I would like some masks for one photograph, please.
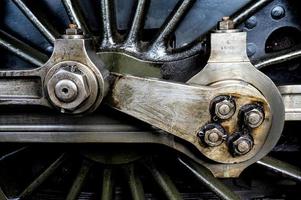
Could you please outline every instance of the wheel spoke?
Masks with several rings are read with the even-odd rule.
[[[285,62],[301,57],[301,50],[296,50],[283,54],[276,56],[268,58],[267,59],[256,62],[254,65],[257,69],[262,69],[268,66],[269,66],[282,63]]]
[[[111,200],[113,196],[113,188],[114,182],[112,170],[111,168],[105,168],[103,172],[102,189],[101,200]]]
[[[180,194],[176,187],[170,178],[162,169],[158,168],[155,165],[151,160],[145,162],[144,165],[150,172],[152,176],[155,181],[160,187],[167,199],[174,200],[179,200],[183,199]]]
[[[247,19],[253,15],[261,9],[268,4],[274,0],[254,0],[251,2],[245,7],[235,14],[231,18],[236,26],[240,25],[242,23]]]
[[[71,22],[72,23],[77,25],[77,27],[81,29],[84,33],[89,34],[90,34],[90,32],[88,26],[85,22],[85,19],[80,8],[79,3],[77,0],[62,0],[63,3],[65,7],[67,13]]]
[[[0,187],[0,200],[8,200],[8,199]]]
[[[146,6],[149,1],[150,0],[138,0],[138,4],[136,10],[132,25],[126,41],[126,44],[129,45],[137,45],[139,33],[143,27],[143,23],[145,18],[146,10]]]
[[[43,21],[43,24],[41,21],[26,5],[22,0],[13,0],[13,1],[17,6],[32,23],[45,37],[51,44],[54,44],[55,39],[60,35],[55,31],[55,29],[50,26],[50,24],[45,21]]]
[[[42,53],[28,45],[12,36],[8,34],[1,30],[0,31],[0,46],[5,48],[16,55],[25,60],[35,65],[40,67],[48,60],[48,56]]]
[[[78,173],[74,181],[73,182],[72,186],[66,198],[66,200],[76,200],[78,196],[79,195],[83,185],[85,182],[88,176],[90,170],[92,166],[92,163],[88,161],[84,160]]]
[[[14,151],[4,155],[0,157],[0,162],[1,162],[11,157],[16,155],[17,154],[22,152],[28,149],[28,147],[26,146],[24,147],[22,147]]]
[[[127,180],[128,183],[131,191],[132,197],[133,200],[138,200],[145,199],[144,192],[142,185],[142,183],[140,179],[135,170],[135,169],[134,165],[129,165],[131,166],[126,166],[125,172]]]
[[[165,24],[160,32],[160,33],[151,45],[151,49],[156,49],[159,47],[164,47],[164,45],[165,39],[173,33],[179,24],[179,23],[185,16],[185,15],[192,4],[193,2],[194,4],[194,0],[184,0],[178,8],[174,10],[173,15]]]
[[[253,0],[253,1],[232,16],[231,18],[234,22],[236,26],[237,26],[242,23],[251,16],[269,3],[274,0]],[[185,48],[184,48],[180,50],[184,52],[176,52],[171,55],[168,54],[165,56],[167,61],[168,57],[172,57],[176,58],[178,57],[183,58],[181,57],[186,57],[189,55],[193,55],[203,50],[204,50],[204,43],[203,41],[204,37],[209,33],[207,32],[208,33],[199,36],[196,40],[192,42],[190,47],[189,49]]]
[[[301,169],[285,162],[278,160],[267,156],[265,157],[259,161],[257,161],[257,164],[261,165],[267,168],[275,171],[280,172],[290,177],[299,181],[301,181]]]
[[[101,10],[103,30],[103,37],[102,46],[105,47],[115,44],[114,38],[113,34],[114,34],[113,28],[115,23],[114,13],[112,13],[114,9],[113,8],[113,1],[111,0],[101,0]]]
[[[206,169],[190,161],[184,160],[180,158],[178,158],[178,160],[180,163],[182,165],[190,171],[193,175],[210,189],[223,199],[227,200],[231,200],[240,199],[235,193],[228,188],[220,181],[216,178]]]
[[[42,184],[57,170],[66,159],[67,158],[66,154],[63,154],[54,162],[41,174],[26,188],[23,191],[19,196],[19,199],[24,199],[30,195]]]

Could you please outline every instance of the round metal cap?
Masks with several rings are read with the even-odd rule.
[[[63,102],[70,102],[74,100],[77,97],[78,93],[78,89],[76,85],[73,81],[65,79],[66,80],[60,80],[55,86],[55,94],[58,99]]]

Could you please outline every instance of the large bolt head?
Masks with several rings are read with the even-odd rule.
[[[47,84],[47,88],[49,96],[53,103],[57,106],[63,109],[70,110],[74,110],[80,105],[89,97],[90,93],[89,87],[85,76],[82,72],[74,69],[74,67],[69,68],[63,68],[58,70],[52,77]]]
[[[221,119],[228,119],[233,116],[233,115],[235,112],[235,106],[233,102],[229,100],[224,100],[215,104],[215,112],[216,116],[220,118]]]
[[[252,128],[256,128],[260,126],[264,120],[264,116],[262,112],[258,109],[255,108],[251,110],[246,112],[244,116],[245,123],[250,127]]]
[[[96,109],[100,103],[104,96],[107,89],[107,86],[104,78],[101,72],[94,68],[95,66],[82,63],[74,61],[62,61],[57,63],[50,67],[45,77],[44,82],[44,86],[46,93],[50,103],[64,113],[75,114],[81,114],[86,112],[90,112]]]

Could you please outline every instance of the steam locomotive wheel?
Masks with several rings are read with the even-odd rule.
[[[0,2],[1,17],[0,52],[1,69],[0,74],[0,200],[21,199],[39,200],[58,199],[138,199],[298,199],[301,178],[300,145],[300,135],[296,132],[300,127],[301,114],[300,93],[301,68],[300,61],[301,3],[282,0],[237,0],[229,2],[224,0],[171,0],[165,1],[149,0],[100,0],[96,2],[89,1],[65,0],[59,1],[5,0]],[[280,138],[283,122],[283,105],[285,109],[285,125]],[[219,60],[224,65],[231,65],[228,69],[218,66]],[[245,35],[234,28],[247,32],[247,42],[243,39]],[[230,80],[226,73],[234,73]],[[240,69],[235,68],[236,64],[244,66]],[[197,134],[193,133],[197,126]]]

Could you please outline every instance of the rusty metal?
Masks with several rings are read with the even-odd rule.
[[[77,28],[81,29],[85,34],[90,34],[91,32],[88,26],[85,21],[85,19],[80,8],[79,3],[77,0],[76,1],[72,0],[62,0],[62,2],[68,15],[71,22],[77,26]]]
[[[192,144],[208,158],[221,163],[228,163],[241,162],[250,159],[261,148],[270,128],[270,121],[271,117],[268,104],[258,91],[254,88],[242,85],[238,83],[229,85],[225,84],[219,87],[215,87],[193,86],[163,81],[128,76],[116,75],[116,79],[113,86],[112,94],[110,94],[110,105],[123,112],[144,121],[187,141]],[[265,115],[266,119],[260,128],[253,132],[257,147],[248,154],[238,158],[233,158],[229,152],[224,150],[227,146],[224,144],[214,148],[208,148],[202,145],[198,141],[198,133],[205,124],[211,121],[210,107],[210,103],[216,96],[229,95],[236,99],[236,105],[238,109],[254,101],[264,105],[267,114]],[[233,133],[237,128],[238,111],[231,119],[223,124],[229,134]]]
[[[257,89],[250,84],[253,80],[246,78],[238,71],[239,67],[234,70],[229,68],[234,75],[223,80],[222,85],[220,82],[225,74],[219,74],[228,70],[228,65],[233,66],[237,65],[242,66],[246,65],[251,75],[262,75],[250,64],[245,52],[245,34],[230,30],[223,30],[218,33],[212,34],[212,51],[207,67],[186,84],[175,83],[154,79],[141,78],[112,73],[111,78],[113,78],[110,95],[108,103],[119,110],[146,122],[191,143],[203,154],[208,158],[219,163],[225,163],[230,164],[243,162],[249,160],[264,150],[263,146],[267,143],[276,143],[280,129],[276,131],[276,136],[271,136],[270,131],[274,117],[268,100],[271,96],[262,96],[261,88]],[[56,40],[54,52],[49,60],[43,67],[30,71],[15,72],[10,75],[15,78],[18,72],[20,77],[46,77],[40,81],[31,80],[29,88],[34,84],[41,90],[32,94],[29,99],[6,101],[1,104],[27,104],[50,106],[53,105],[63,112],[75,114],[79,113],[90,112],[96,109],[104,97],[108,88],[108,74],[100,60],[95,55],[89,51],[89,40],[79,33],[76,26],[72,26],[66,35],[61,39]],[[215,117],[216,113],[222,114],[225,110],[216,105],[214,106],[219,112],[212,113],[212,100],[220,96],[227,96],[235,99],[236,109],[228,104],[230,110],[227,117],[218,117],[222,120],[218,122],[225,130],[227,134],[231,135],[240,130],[239,109],[249,104],[261,104],[264,110],[265,118],[262,124],[251,132],[254,142],[254,148],[244,155],[233,157],[224,139],[222,140],[220,145],[212,145],[215,147],[209,147],[199,142],[198,133],[205,124],[218,121]],[[201,86],[209,83],[201,83],[211,77],[216,85],[208,86]],[[213,69],[218,66],[220,70],[209,74],[206,70]],[[198,81],[199,74],[207,76],[202,81]],[[265,77],[261,76],[263,80],[273,84]],[[235,77],[242,81],[230,81]],[[279,92],[271,90],[273,96]],[[46,96],[50,98],[50,103],[46,100]],[[267,141],[268,136],[273,138]],[[190,1],[186,1],[188,7]],[[15,95],[21,95],[17,91]],[[71,89],[70,93],[66,92]],[[220,67],[220,63],[224,64]]]
[[[257,88],[269,103],[270,109],[270,114],[274,116],[269,119],[271,123],[271,127],[269,127],[269,134],[264,145],[263,145],[261,150],[252,158],[242,164],[238,164],[235,168],[235,163],[231,166],[237,170],[233,171],[229,170],[228,173],[238,173],[239,169],[241,170],[265,156],[276,144],[281,135],[284,123],[284,105],[280,94],[277,88],[269,78],[257,70],[251,63],[246,54],[246,33],[240,32],[230,32],[220,33],[219,32],[211,34],[211,54],[207,66],[190,80],[187,82],[191,84],[208,85],[217,87],[221,85],[225,85],[227,82],[231,85],[231,80],[239,80],[252,85]],[[254,136],[261,133],[254,129],[251,134]],[[222,166],[215,166],[211,165],[211,171]],[[256,144],[257,139],[254,138],[254,144]],[[219,174],[222,176],[226,174]],[[253,148],[251,152],[255,149]]]
[[[147,43],[139,40],[148,7],[148,0],[138,0],[131,28],[124,39],[117,32],[113,1],[101,0],[101,16],[103,20],[103,33],[99,47],[101,51],[96,54],[91,39],[86,38],[90,32],[84,21],[76,1],[62,0],[72,23],[60,40],[31,12],[21,0],[13,0],[17,5],[48,40],[55,43],[54,53],[45,65],[48,57],[25,45],[18,48],[23,43],[5,33],[0,42],[2,46],[40,68],[34,70],[14,71],[0,71],[0,105],[37,105],[55,109],[71,114],[81,114],[95,111],[110,90],[109,99],[105,102],[113,107],[161,129],[142,131],[126,126],[120,126],[118,132],[108,125],[87,123],[83,126],[66,124],[60,125],[47,121],[47,126],[23,125],[18,126],[7,124],[1,126],[0,142],[33,142],[112,143],[143,144],[148,143],[165,145],[185,154],[207,168],[217,177],[237,177],[243,169],[255,162],[282,172],[300,180],[300,175],[295,170],[283,170],[284,166],[271,164],[271,160],[260,159],[274,147],[280,136],[284,120],[284,110],[280,94],[272,81],[256,70],[247,57],[245,34],[232,29],[269,2],[269,0],[254,1],[234,18],[226,17],[218,24],[219,30],[212,35],[212,50],[208,66],[185,84],[147,78],[141,78],[150,74],[161,79],[160,67],[164,61],[178,60],[199,53],[203,46],[202,42],[196,40],[193,47],[177,49],[170,48],[170,39],[194,2],[193,0],[184,0],[178,4],[153,40]],[[213,176],[209,175],[201,168],[188,164],[180,159],[180,162],[221,197],[225,199],[237,199],[236,195],[224,188]],[[151,163],[147,167],[166,196],[171,199],[181,199],[181,196],[167,175]],[[66,199],[76,199],[87,177],[91,164],[83,163]],[[126,173],[133,199],[144,199],[143,189],[132,165]],[[23,192],[22,198],[33,192],[61,163],[60,159],[54,163]],[[112,188],[112,169],[105,169],[103,179],[103,190],[102,199],[111,199],[113,195]],[[286,56],[260,62],[255,66],[265,66],[299,57],[299,52],[294,52]],[[285,106],[294,108],[293,118],[295,119],[298,102],[290,102],[285,98]],[[260,109],[249,110],[241,115],[241,109],[249,105],[260,105]],[[201,129],[214,123],[216,127],[205,130],[200,135]],[[276,10],[271,13],[277,19],[283,15]],[[108,59],[111,66],[104,66],[101,59]],[[192,144],[199,152],[187,147],[186,142]],[[222,96],[227,98],[214,103],[215,99]],[[203,155],[212,161],[199,159]],[[6,198],[0,188],[0,198]],[[292,94],[283,92],[284,97],[288,97]],[[109,77],[109,71],[116,72]],[[83,118],[71,122],[80,122]],[[30,49],[31,53],[25,51]]]

